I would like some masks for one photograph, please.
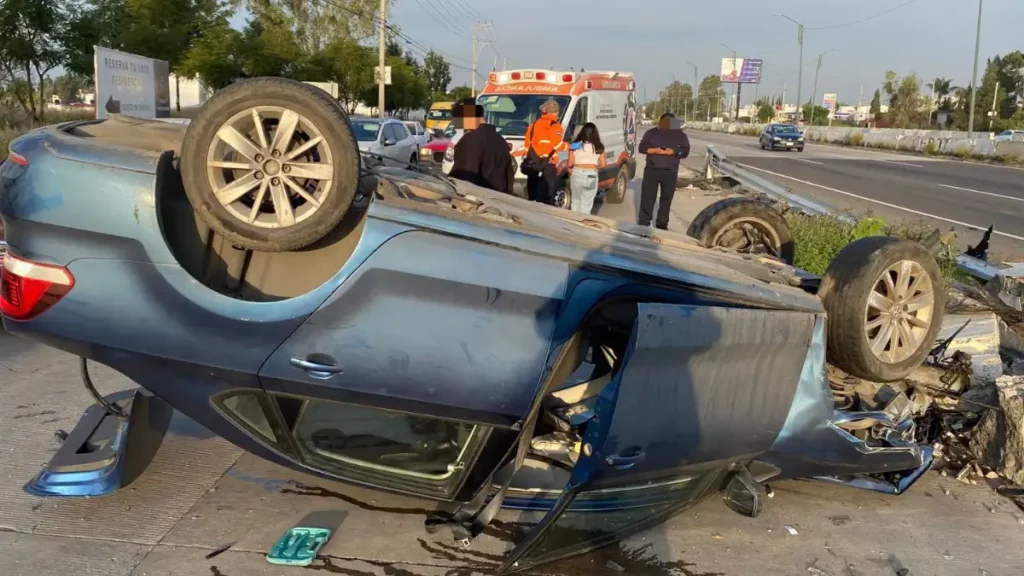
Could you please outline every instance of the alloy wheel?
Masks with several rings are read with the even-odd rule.
[[[271,229],[288,227],[313,216],[333,190],[334,165],[331,151],[320,129],[306,117],[287,108],[276,106],[258,106],[241,111],[221,125],[211,143],[207,155],[207,175],[216,199],[233,217],[246,224]]]
[[[865,335],[872,353],[880,360],[887,363],[899,363],[911,357],[920,348],[934,318],[935,306],[935,294],[931,278],[921,264],[912,260],[902,260],[889,267],[877,278],[869,295],[865,313]]]

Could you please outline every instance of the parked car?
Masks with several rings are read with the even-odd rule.
[[[516,571],[599,547],[649,527],[720,491],[728,507],[750,517],[761,513],[767,481],[808,477],[896,494],[906,490],[932,463],[931,447],[913,443],[914,413],[902,391],[876,406],[870,398],[836,404],[825,363],[876,383],[899,379],[918,366],[935,341],[944,304],[942,277],[932,254],[916,243],[887,238],[863,239],[843,249],[820,280],[770,255],[792,240],[781,218],[756,201],[722,200],[698,216],[690,233],[703,240],[549,207],[464,183],[391,167],[361,170],[356,141],[401,140],[386,130],[400,122],[354,119],[317,87],[282,79],[251,79],[216,92],[188,126],[114,118],[44,127],[14,140],[0,171],[0,208],[9,241],[0,297],[5,330],[81,356],[83,381],[97,400],[26,490],[38,496],[99,496],[120,489],[141,473],[167,428],[172,406],[219,436],[271,462],[334,480],[448,502],[446,510],[425,520],[427,532],[450,529],[459,542],[478,536],[501,506],[543,514],[505,559],[501,571]],[[105,364],[135,380],[141,388],[101,398],[88,378],[88,362]],[[735,236],[766,238],[772,250],[755,256],[726,250]]]
[[[798,127],[792,124],[769,124],[761,133],[759,138],[760,148],[774,150],[779,149],[793,149],[802,152],[805,145],[803,133],[801,133]]]
[[[415,164],[419,158],[419,145],[416,137],[410,133],[403,121],[392,119],[353,118],[351,121],[352,129],[359,146],[359,150],[380,156],[386,165],[397,166],[404,166],[411,163]]]
[[[409,132],[416,139],[417,145],[421,147],[426,145],[431,139],[433,135],[433,131],[427,131],[420,122],[414,121],[405,121],[404,123]]]
[[[452,143],[449,137],[443,134],[433,138],[425,145],[420,148],[420,159],[421,163],[427,163],[440,168],[444,164],[446,151]],[[450,132],[455,132],[453,127]]]
[[[1024,130],[1005,130],[992,138],[996,142],[1019,141],[1024,142]]]
[[[451,125],[451,121],[453,116],[452,110],[455,103],[450,101],[436,102],[432,103],[427,113],[425,127],[430,131],[444,130]]]

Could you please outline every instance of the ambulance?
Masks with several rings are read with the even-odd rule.
[[[599,197],[610,203],[622,203],[629,183],[635,175],[636,165],[638,108],[633,73],[602,71],[560,71],[540,69],[520,69],[492,73],[476,101],[484,108],[485,122],[493,125],[509,144],[516,171],[516,194],[525,197],[526,177],[518,167],[526,152],[523,146],[526,130],[541,115],[540,107],[548,98],[559,102],[566,141],[571,141],[588,121],[598,126],[602,142],[606,148],[607,168],[601,171]],[[568,152],[561,152],[558,158],[558,169],[563,178],[563,184],[556,195],[555,204],[569,209],[571,197],[567,168]],[[458,133],[448,148],[442,170],[447,174],[451,170]]]

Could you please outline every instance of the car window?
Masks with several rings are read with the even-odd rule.
[[[360,142],[372,142],[377,141],[381,126],[380,122],[374,121],[363,121],[357,120],[351,122],[356,140]]]
[[[402,136],[400,136],[399,125],[392,123],[385,126],[385,134],[386,138],[389,138],[397,141],[402,139]]]
[[[1009,130],[1007,130],[1002,132],[998,135],[1003,136],[1008,136],[1012,135],[1012,132]]]
[[[795,126],[791,125],[780,125],[775,127],[774,132],[784,134],[794,134],[800,132]]]
[[[452,113],[451,109],[433,109],[429,111],[428,116],[430,119],[437,120],[450,120],[452,117]]]
[[[566,141],[574,139],[577,132],[587,122],[588,116],[588,97],[581,97],[577,102],[565,134]]]

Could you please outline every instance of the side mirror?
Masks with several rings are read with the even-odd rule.
[[[727,507],[741,515],[752,518],[759,516],[763,510],[764,489],[752,476],[745,466],[735,470],[728,481],[723,492],[723,499]]]
[[[383,143],[383,145],[387,147],[392,146],[393,146],[398,143],[395,139],[391,138],[386,138]]]

